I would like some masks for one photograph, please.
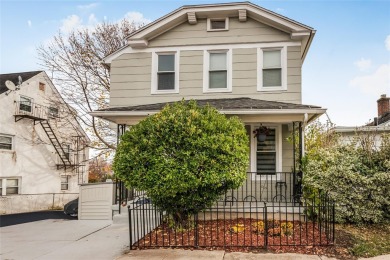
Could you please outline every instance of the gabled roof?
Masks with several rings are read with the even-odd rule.
[[[240,98],[232,98],[210,99],[201,99],[196,101],[199,106],[204,106],[208,105],[212,106],[221,111],[232,110],[269,110],[302,109],[321,109],[321,107],[317,106],[297,104],[280,102],[272,101],[261,100],[244,97]],[[104,109],[96,110],[97,111],[158,111],[162,109],[165,105],[176,103],[174,102],[166,102],[162,103],[150,104],[136,106],[116,107]]]
[[[104,63],[110,63],[117,53],[128,47],[137,48],[144,48],[148,46],[148,41],[185,22],[192,24],[196,23],[197,19],[213,17],[222,15],[228,17],[239,17],[240,20],[249,17],[255,20],[290,34],[291,38],[303,41],[304,50],[302,56],[302,60],[304,60],[315,33],[313,28],[286,17],[259,6],[249,2],[234,2],[232,3],[196,5],[185,5],[133,32],[127,38],[128,44],[104,58]]]
[[[13,82],[16,86],[18,83],[18,77],[21,76],[22,80],[25,81],[26,81],[44,71],[31,71],[29,72],[10,73],[8,74],[0,74],[0,94],[4,93],[4,92],[8,91],[8,89],[5,84],[6,81],[9,80]]]

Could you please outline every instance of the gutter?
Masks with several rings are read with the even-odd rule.
[[[318,108],[319,109],[283,109],[277,110],[273,109],[251,110],[218,110],[220,113],[230,115],[270,115],[293,114],[322,114],[326,112],[326,109],[322,109]],[[99,117],[103,117],[107,116],[111,117],[130,116],[146,116],[155,114],[161,111],[153,111],[98,111],[88,112],[92,116]],[[308,120],[308,122],[313,121],[313,117]]]

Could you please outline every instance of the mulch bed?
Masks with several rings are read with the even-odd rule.
[[[259,220],[244,218],[230,220],[213,220],[197,221],[197,228],[194,224],[191,228],[184,229],[172,228],[165,222],[134,244],[135,249],[140,249],[164,247],[183,248],[193,249],[196,248],[208,250],[223,250],[233,252],[255,252],[264,251],[264,249],[278,253],[292,252],[310,254],[338,255],[333,246],[322,246],[331,244],[323,230],[319,230],[318,223],[293,221],[289,222],[290,228],[287,233],[285,228],[287,223],[270,220],[267,222],[268,228],[268,246],[265,247],[265,239],[264,230],[256,224]],[[194,247],[196,240],[199,247]]]

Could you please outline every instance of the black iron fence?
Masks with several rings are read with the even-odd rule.
[[[185,222],[176,223],[172,215],[156,208],[147,197],[141,196],[132,201],[128,208],[129,217],[130,249],[137,249],[161,247],[208,248],[221,249],[240,247],[250,249],[270,248],[278,246],[324,246],[334,244],[334,204],[325,193],[317,192],[312,192],[310,199],[295,199],[291,201],[262,202],[254,199],[258,194],[250,195],[249,191],[245,194],[247,199],[238,196],[231,200],[222,199],[209,208],[195,215],[190,216]],[[228,192],[223,198],[227,198],[232,193]]]

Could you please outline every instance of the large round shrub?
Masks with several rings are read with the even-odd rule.
[[[185,221],[190,215],[198,212],[209,206],[228,189],[237,188],[245,181],[249,158],[248,139],[245,129],[241,121],[236,117],[227,118],[211,106],[199,107],[195,101],[183,101],[165,106],[162,111],[147,118],[131,128],[122,137],[116,153],[113,166],[116,176],[125,181],[127,185],[146,192],[156,206],[172,214],[176,222]]]

